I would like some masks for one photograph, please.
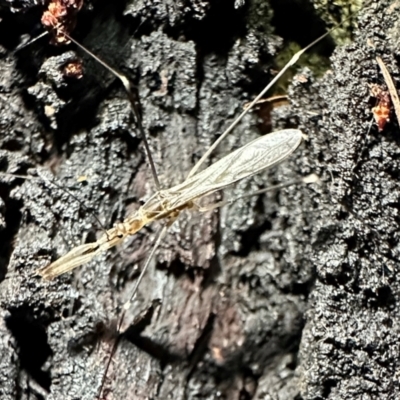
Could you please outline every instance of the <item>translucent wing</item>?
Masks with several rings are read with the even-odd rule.
[[[302,135],[301,131],[294,129],[286,129],[269,134],[256,139],[224,157],[204,170],[186,180],[182,183],[160,193],[164,197],[168,199],[168,208],[174,208],[182,206],[189,201],[193,200],[224,188],[238,181],[252,176],[281,162],[294,152],[300,144],[302,139]]]

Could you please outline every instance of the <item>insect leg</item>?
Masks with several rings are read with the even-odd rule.
[[[266,188],[255,191],[249,194],[245,194],[240,196],[238,196],[233,199],[229,199],[203,206],[197,206],[197,210],[200,212],[205,212],[213,210],[224,206],[229,205],[241,199],[255,196],[287,187],[294,185],[303,184],[317,183],[320,179],[315,174],[311,174],[311,175],[301,178],[276,185]]]
[[[155,185],[157,190],[161,190],[161,187],[155,165],[151,152],[146,133],[143,127],[141,118],[137,102],[136,95],[135,95],[131,84],[128,78],[110,66],[97,56],[67,34],[66,35],[72,42],[102,65],[120,80],[124,87],[126,91],[131,105],[132,111],[134,115],[138,125],[141,136],[143,140],[146,152],[149,162]]]
[[[117,336],[112,346],[109,358],[107,362],[99,392],[98,398],[100,399],[103,391],[105,382],[110,365],[113,357],[116,353],[121,336],[121,330],[125,317],[126,313],[131,305],[140,284],[150,263],[153,258],[158,247],[159,247],[166,235],[169,227],[173,221],[167,223],[162,226],[158,234],[157,238],[147,259],[138,278],[135,283],[132,293],[128,301],[123,305],[123,309],[118,321],[117,328]]]

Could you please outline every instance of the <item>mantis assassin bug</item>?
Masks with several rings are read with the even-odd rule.
[[[218,348],[218,346],[214,346],[213,349],[214,355],[216,360],[221,360],[221,356],[223,359],[223,356]],[[201,332],[207,325],[207,319],[206,322],[203,318],[203,322],[202,320],[195,329],[199,329],[200,326],[201,328]],[[178,274],[176,275],[178,276],[182,276],[182,272],[179,272],[180,265],[181,261],[176,263],[175,268],[179,271],[174,273]],[[196,278],[197,280],[200,278],[195,276],[192,278],[194,283],[194,287],[199,284],[199,282],[198,280],[196,284]],[[77,146],[79,146],[79,140],[81,140],[78,136],[73,139],[78,141],[75,142],[76,147]],[[238,251],[240,254],[240,244],[235,245],[237,246],[235,251]],[[188,347],[193,349],[195,344],[193,341]],[[211,256],[211,260],[207,260],[211,265],[211,262],[213,257],[212,255],[213,251],[210,252]],[[86,277],[84,280],[84,282],[86,278],[86,282],[91,281],[91,278]],[[246,142],[248,141],[247,138],[241,138]],[[125,288],[126,291],[129,291],[129,288]],[[182,258],[185,257],[184,251],[183,254]],[[166,149],[167,152],[171,150],[170,149]],[[212,216],[208,218],[214,218],[216,217]],[[183,275],[187,274],[186,273],[184,270]],[[249,220],[245,215],[245,219]],[[199,336],[197,335],[198,336],[195,335],[199,340]],[[214,60],[209,61],[212,63],[213,61]],[[193,288],[189,290],[194,290],[194,288]],[[82,348],[80,351],[83,352]],[[90,326],[88,330],[90,331]],[[65,314],[68,316],[68,313]],[[154,38],[155,37],[151,38],[154,39]],[[112,123],[110,122],[109,122],[110,124]],[[182,132],[179,133],[182,134]],[[135,262],[132,263],[135,264]],[[193,339],[194,338],[190,339],[193,340]],[[90,396],[89,393],[88,396]],[[78,229],[80,228],[75,228]],[[60,290],[62,289],[57,289]]]

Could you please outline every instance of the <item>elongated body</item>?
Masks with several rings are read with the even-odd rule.
[[[106,232],[100,239],[95,242],[78,246],[53,263],[39,270],[38,274],[47,280],[69,271],[89,261],[98,254],[109,249],[122,241],[127,237],[134,234],[147,224],[155,220],[165,219],[171,224],[183,209],[197,208],[196,200],[211,194],[241,180],[252,176],[281,162],[294,152],[300,144],[302,139],[301,131],[294,129],[288,129],[275,132],[258,138],[236,150],[221,159],[204,170],[192,176],[181,183],[169,189],[157,191],[139,210],[130,216],[124,221]]]

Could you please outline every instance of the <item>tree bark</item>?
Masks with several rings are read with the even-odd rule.
[[[319,175],[320,184],[294,185],[256,197],[244,198],[224,208],[202,214],[185,211],[171,229],[146,274],[123,325],[123,333],[106,377],[102,399],[216,399],[393,399],[399,396],[397,339],[399,335],[398,220],[399,127],[394,113],[381,133],[372,121],[370,84],[385,85],[375,58],[381,56],[397,84],[399,80],[398,9],[389,0],[368,2],[358,15],[359,27],[352,44],[339,48],[332,58],[331,69],[318,79],[306,68],[293,78],[289,91],[290,104],[274,109],[262,107],[247,116],[211,157],[211,162],[271,129],[298,127],[307,136],[299,150],[281,165],[222,194],[224,198],[234,198],[277,183],[284,183],[312,173]],[[0,399],[95,399],[116,337],[115,326],[155,240],[158,225],[151,225],[119,246],[75,271],[46,283],[34,273],[78,244],[93,241],[107,229],[137,209],[155,190],[141,139],[120,81],[74,46],[53,47],[48,36],[14,54],[23,34],[34,29],[43,10],[26,2],[1,7],[0,170],[35,178],[0,177],[0,356]],[[163,188],[182,182],[194,164],[253,96],[271,79],[283,41],[277,34],[277,2],[253,1],[183,2],[132,1],[84,3],[73,36],[106,62],[127,74],[138,89],[143,119]],[[312,39],[320,34],[321,20],[306,0],[299,7],[307,17],[305,27],[289,26],[282,36],[296,29]],[[65,76],[64,66],[81,58],[85,69],[81,80]],[[287,18],[296,17],[296,2],[287,2]]]

